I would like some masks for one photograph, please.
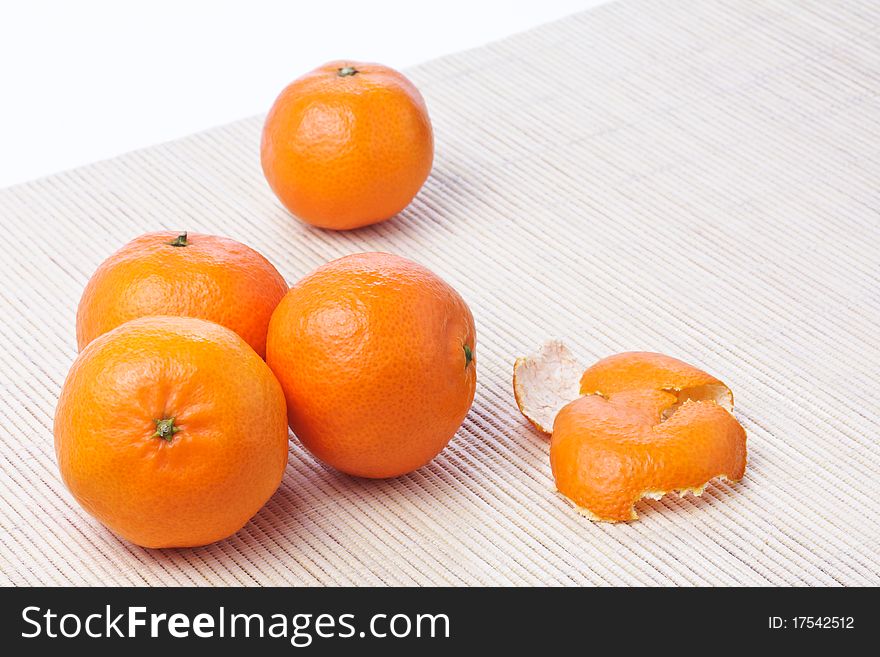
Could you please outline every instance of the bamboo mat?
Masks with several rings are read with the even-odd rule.
[[[437,156],[432,176],[412,206],[392,222],[350,233],[321,232],[298,224],[281,209],[263,180],[257,159],[261,116],[1,191],[0,218],[7,239],[0,271],[0,581],[5,584],[602,585],[880,584],[880,384],[880,6],[874,1],[660,1],[622,0],[484,47],[433,61],[407,71],[425,95],[435,127]],[[387,250],[420,261],[451,282],[470,304],[477,322],[479,382],[473,410],[447,449],[426,468],[392,481],[364,481],[324,469],[293,440],[281,490],[251,522],[232,539],[201,549],[149,551],[121,542],[78,508],[60,481],[53,453],[52,417],[64,375],[75,356],[74,309],[90,272],[112,251],[143,231],[181,229],[229,235],[262,251],[291,282],[332,257],[364,250]],[[749,467],[742,483],[712,485],[702,497],[640,502],[640,521],[626,525],[594,524],[577,515],[553,492],[546,443],[519,417],[511,390],[511,363],[552,336],[566,340],[584,362],[628,349],[663,351],[703,367],[732,386],[749,440]]]

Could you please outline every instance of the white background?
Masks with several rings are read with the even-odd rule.
[[[268,110],[277,93],[294,78],[328,60],[346,58],[375,61],[400,69],[447,53],[476,46],[598,4],[603,0],[513,0],[446,0],[431,2],[377,0],[239,1],[38,1],[0,4],[0,188]]]

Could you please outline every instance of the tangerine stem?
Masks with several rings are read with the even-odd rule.
[[[465,355],[466,360],[465,369],[469,366],[473,359],[473,354],[472,350],[469,345],[465,344],[463,348]]]
[[[168,243],[170,245],[174,247],[183,247],[187,246],[187,233],[186,231],[179,234],[177,238]]]
[[[359,72],[353,67],[349,66],[346,66],[338,69],[338,75],[342,77],[353,76]]]
[[[157,437],[170,442],[172,441],[174,435],[182,429],[174,426],[175,417],[170,418],[160,419],[154,419],[157,428],[155,433],[150,436],[153,437]]]

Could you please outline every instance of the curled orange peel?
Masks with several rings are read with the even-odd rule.
[[[515,363],[513,384],[515,399],[520,410],[529,422],[540,432],[548,436],[552,433],[553,422],[559,410],[568,402],[580,395],[579,379],[583,371],[582,367],[564,344],[558,341],[550,341],[545,343],[539,352],[529,357],[518,358]]]
[[[626,352],[603,359],[581,373],[568,349],[559,342],[549,342],[535,355],[517,360],[514,369],[514,393],[521,412],[540,431],[550,435],[550,459],[557,490],[592,520],[614,522],[636,520],[635,503],[644,498],[658,499],[668,493],[700,495],[712,479],[738,481],[743,477],[746,463],[746,433],[732,413],[734,396],[726,385],[704,371],[669,356],[646,352]]]

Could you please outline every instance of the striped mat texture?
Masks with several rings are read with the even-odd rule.
[[[855,585],[880,584],[880,328],[880,7],[875,1],[622,0],[484,47],[433,61],[407,71],[426,96],[437,136],[434,173],[410,208],[385,224],[343,234],[311,229],[292,219],[277,203],[263,180],[257,157],[262,116],[1,191],[0,218],[7,240],[0,277],[0,422],[0,581],[5,584],[362,585]],[[289,465],[279,492],[245,528],[229,540],[201,549],[149,551],[122,542],[79,509],[60,481],[53,452],[52,422],[56,398],[75,353],[74,313],[83,285],[102,259],[142,231],[183,229],[232,236],[262,251],[291,283],[325,261],[352,252],[383,249],[420,261],[451,282],[469,303],[477,320],[479,381],[474,407],[447,449],[426,468],[392,481],[363,481],[328,470],[291,440]],[[554,491],[546,441],[532,431],[513,405],[511,363],[552,337],[564,339],[585,363],[621,350],[660,350],[703,367],[732,386],[749,440],[749,467],[742,483],[710,485],[703,496],[641,502],[639,522],[597,525],[576,514]]]

